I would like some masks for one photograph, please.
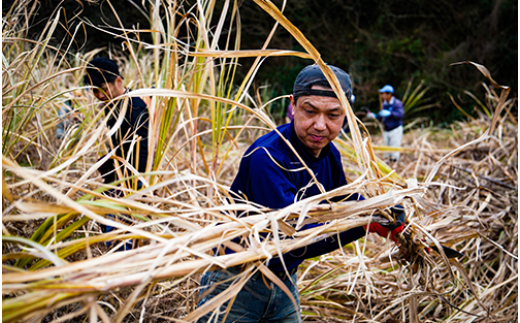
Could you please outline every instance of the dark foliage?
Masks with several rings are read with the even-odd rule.
[[[119,1],[103,1],[51,0],[35,1],[26,1],[25,6],[29,9],[36,1],[38,8],[37,13],[32,17],[32,21],[27,34],[28,38],[37,40],[49,19],[54,19],[60,10],[60,24],[53,35],[52,44],[57,45],[70,42],[72,34],[80,27],[74,38],[74,44],[73,51],[87,51],[103,47],[107,51],[112,49],[120,50],[124,38],[114,36],[114,34],[120,35],[121,31],[114,31],[111,27],[121,28],[120,24],[113,12],[115,10],[125,28],[132,29],[149,29],[149,23],[147,19],[139,10],[147,11],[142,6],[141,1],[131,1],[127,0]],[[13,4],[13,0],[2,1],[2,15],[6,15]],[[139,40],[150,42],[150,36],[146,33],[138,33]],[[131,39],[137,39],[136,34],[128,34]],[[93,24],[96,28],[89,26]]]
[[[462,116],[453,106],[447,92],[460,93],[466,90],[483,95],[481,83],[485,78],[471,65],[450,66],[450,64],[469,60],[486,66],[498,83],[511,86],[513,96],[517,97],[518,79],[518,20],[517,1],[508,0],[498,1],[455,1],[435,0],[431,1],[417,0],[410,1],[396,0],[383,1],[359,0],[335,1],[301,0],[288,2],[284,15],[296,25],[319,51],[326,62],[343,68],[351,73],[354,80],[354,92],[356,96],[356,107],[368,106],[376,110],[378,103],[377,89],[388,83],[396,87],[396,96],[403,96],[409,81],[413,78],[416,86],[423,79],[432,89],[429,93],[431,99],[440,103],[440,108],[426,111],[427,117],[438,122],[450,122]],[[258,48],[263,42],[273,23],[272,19],[251,1],[245,1],[241,8],[244,27],[242,36],[244,48]],[[291,93],[291,82],[300,68],[308,63],[299,59],[271,58],[264,65],[260,79],[269,79],[277,94]],[[288,32],[279,27],[277,33],[269,48],[302,49]],[[469,97],[461,97],[470,111],[474,103]]]
[[[366,106],[376,109],[378,104],[377,89],[388,83],[396,87],[396,97],[402,97],[410,80],[416,85],[422,80],[431,87],[428,95],[431,101],[440,102],[440,108],[425,111],[423,116],[438,123],[450,122],[463,116],[449,100],[448,92],[460,95],[465,89],[483,97],[481,84],[484,80],[482,76],[472,65],[449,65],[461,61],[473,61],[487,67],[497,83],[512,86],[512,96],[517,97],[518,76],[518,2],[513,0],[448,1],[444,0],[390,0],[386,1],[364,0],[299,0],[288,2],[284,13],[304,34],[320,52],[325,61],[348,71],[353,76],[357,107]],[[107,1],[94,2],[69,0],[61,1],[40,1],[40,9],[28,33],[29,37],[36,38],[46,22],[59,5],[62,9],[62,28],[55,33],[55,43],[66,41],[70,36],[66,30],[73,31],[80,21],[76,16],[89,21],[99,27],[120,26]],[[313,62],[295,58],[280,57],[266,59],[259,73],[257,86],[269,84],[269,96],[291,93],[293,81],[300,68]],[[259,8],[253,1],[241,1],[240,10],[242,28],[241,49],[254,49],[261,48],[274,23],[273,19]],[[76,38],[76,50],[86,51],[95,48],[120,49],[123,40],[100,30],[90,27],[83,27]],[[141,1],[110,1],[126,28],[148,28],[149,24],[145,16],[136,8],[142,6]],[[279,27],[268,48],[303,50],[287,31]],[[474,102],[469,96],[461,96],[462,106],[469,111],[473,110]],[[214,19],[219,19],[220,8],[224,1],[218,1]],[[12,1],[3,1],[3,15],[8,11]],[[149,34],[130,35],[149,42]],[[246,67],[251,64],[252,60],[244,59],[239,62]],[[281,112],[285,107],[273,106]],[[275,0],[275,4],[282,5],[282,0]],[[286,104],[282,100],[278,105]]]

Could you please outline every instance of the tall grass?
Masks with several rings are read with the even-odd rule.
[[[20,1],[4,16],[3,71],[3,171],[2,175],[3,289],[2,313],[4,322],[73,321],[133,322],[138,321],[193,321],[237,294],[240,286],[258,269],[277,284],[282,284],[264,265],[266,259],[310,243],[315,237],[385,219],[371,216],[375,211],[399,202],[406,206],[408,225],[400,248],[381,238],[370,235],[331,254],[306,261],[300,269],[299,284],[304,318],[319,321],[350,320],[395,321],[511,321],[517,317],[517,117],[510,112],[517,99],[507,99],[510,90],[495,83],[483,66],[474,64],[492,83],[488,89],[487,112],[454,126],[450,133],[428,129],[410,133],[404,168],[392,169],[376,156],[370,135],[357,120],[335,78],[315,48],[272,2],[257,0],[256,4],[273,17],[273,31],[260,49],[240,49],[240,19],[237,2],[225,1],[221,12],[215,11],[215,1],[197,1],[191,8],[184,2],[149,1],[143,14],[150,20],[151,44],[131,38],[121,25],[105,29],[121,35],[127,51],[108,54],[123,66],[123,76],[133,90],[124,97],[141,96],[150,104],[149,158],[146,173],[138,175],[144,184],[143,189],[126,188],[122,199],[101,194],[115,184],[104,184],[96,171],[101,156],[110,152],[104,116],[81,81],[84,65],[99,52],[71,53],[71,42],[50,47],[49,40],[55,30],[60,12],[48,23],[38,42],[30,42],[24,34],[27,19],[37,10]],[[258,205],[230,203],[228,190],[243,152],[254,139],[277,127],[266,107],[278,97],[266,102],[250,88],[263,61],[272,56],[293,56],[316,62],[334,86],[347,113],[351,136],[337,141],[344,160],[350,185],[293,204],[282,210],[270,210]],[[196,309],[199,272],[244,264],[247,268],[234,286],[206,306]],[[67,100],[72,100],[83,120],[60,141],[54,139],[58,108]],[[286,28],[306,51],[302,52],[267,48],[277,28]],[[453,260],[426,248],[442,242],[466,254],[466,259]],[[321,200],[360,191],[368,200],[320,205]],[[236,249],[237,254],[214,257],[211,250],[221,243]],[[320,221],[329,224],[301,232],[294,232],[293,224]],[[256,58],[242,80],[236,76],[243,57]],[[113,252],[129,238],[139,247],[126,252]],[[102,234],[100,225],[114,225],[118,230]],[[241,235],[246,243],[240,247],[231,241]],[[260,242],[259,232],[269,232],[271,238]],[[117,221],[106,215],[113,214],[127,221]],[[109,249],[104,242],[117,242]],[[240,217],[246,211],[256,216]]]
[[[425,110],[430,109],[435,107],[439,107],[439,103],[426,103],[431,100],[431,98],[426,98],[424,97],[429,90],[428,86],[424,87],[424,79],[412,90],[413,83],[413,79],[411,79],[408,84],[404,95],[402,99],[405,117],[410,118],[411,116],[420,112],[424,112]]]

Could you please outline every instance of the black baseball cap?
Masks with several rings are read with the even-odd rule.
[[[338,98],[332,90],[331,86],[323,73],[317,64],[313,64],[306,67],[299,73],[295,81],[293,89],[293,93],[295,104],[298,97],[314,95],[315,96],[321,96]],[[337,67],[326,64],[333,72],[336,76],[350,104],[352,104],[352,86],[349,74]],[[331,88],[331,91],[319,90],[312,89],[313,84]]]
[[[104,83],[112,83],[120,74],[118,66],[116,62],[108,58],[104,57],[99,57],[92,60],[87,64],[86,69],[86,73],[84,76],[84,84],[92,85],[100,87]]]

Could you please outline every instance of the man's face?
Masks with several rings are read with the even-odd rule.
[[[294,104],[294,100],[291,96],[291,100],[293,104],[294,124],[296,134],[300,140],[313,155],[318,157],[322,149],[329,143],[338,136],[341,130],[345,116],[345,112],[340,103],[339,99],[330,97],[314,96],[304,96],[298,98],[296,105]],[[312,89],[333,91],[329,88],[318,86],[313,86]]]
[[[381,96],[383,100],[389,102],[387,101],[391,101],[390,100],[392,96],[392,95],[393,94],[384,92],[380,94],[382,95]]]
[[[93,88],[93,94],[98,100],[106,102],[120,95],[124,94],[124,88],[122,85],[122,79],[119,77],[112,82],[102,83],[100,87]]]

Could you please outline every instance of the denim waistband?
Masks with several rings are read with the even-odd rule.
[[[284,277],[286,276],[286,272],[284,271],[277,271],[273,270],[273,273],[279,277]],[[297,272],[297,267],[294,267],[296,268],[288,269],[289,276],[291,276]]]

